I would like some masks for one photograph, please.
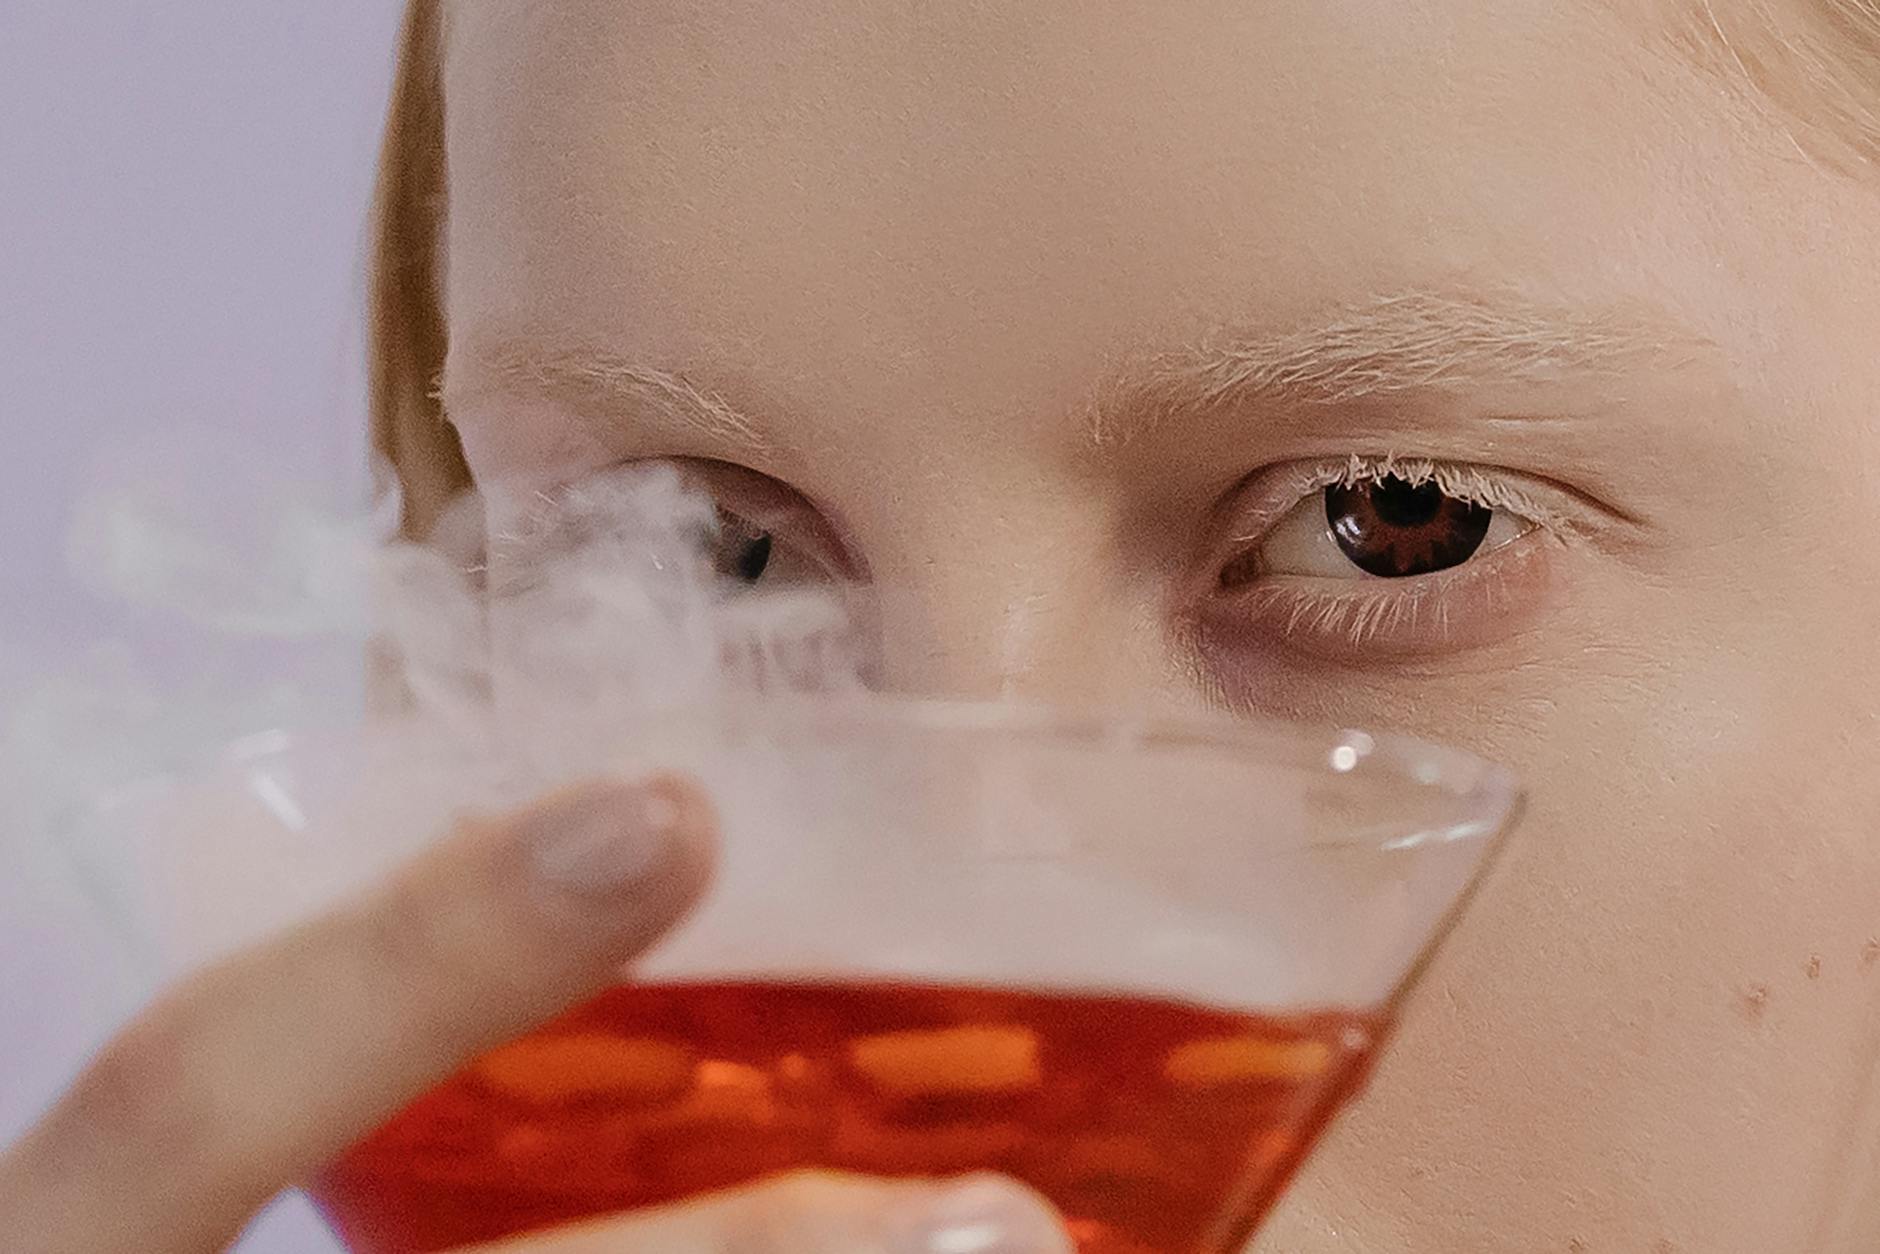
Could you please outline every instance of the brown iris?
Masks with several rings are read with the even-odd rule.
[[[747,585],[754,585],[761,579],[770,565],[774,544],[773,535],[728,512],[720,509],[718,533],[713,552],[713,566],[719,575]]]
[[[1333,485],[1325,491],[1326,516],[1339,547],[1354,564],[1369,574],[1391,579],[1432,573],[1460,565],[1480,550],[1493,518],[1493,509],[1449,495],[1433,482],[1414,483],[1393,474],[1350,486]]]

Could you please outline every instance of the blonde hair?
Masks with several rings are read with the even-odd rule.
[[[1820,164],[1844,173],[1880,170],[1880,0],[1698,0],[1687,32],[1703,63],[1763,111],[1773,107],[1795,145]]]
[[[452,499],[472,484],[460,444],[436,394],[448,345],[438,266],[445,216],[446,179],[440,0],[410,0],[406,13],[373,210],[371,267],[368,290],[368,378],[372,449],[395,476],[402,495],[401,531],[409,539],[425,540]]]
[[[441,20],[444,0],[409,0],[375,200],[369,307],[372,448],[391,469],[402,492],[402,531],[409,539],[425,539],[453,498],[472,486],[471,474],[436,393],[446,353],[446,329],[439,282],[439,248],[444,227],[446,180]],[[1880,168],[1880,0],[1675,0],[1683,21],[1679,41],[1737,86],[1751,90],[1764,109],[1773,101],[1800,147],[1838,168]]]

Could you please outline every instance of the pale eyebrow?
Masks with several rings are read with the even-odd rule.
[[[556,401],[580,419],[666,428],[677,433],[702,437],[729,450],[755,454],[772,448],[755,423],[720,395],[689,380],[685,375],[634,362],[602,349],[514,341],[472,351],[467,358],[454,351],[438,394],[447,411],[493,393],[521,394]]]
[[[1716,354],[1716,346],[1659,311],[1633,308],[1590,311],[1412,293],[1379,298],[1362,306],[1342,307],[1306,324],[1276,330],[1220,331],[1197,345],[1159,353],[1105,382],[1089,407],[1089,438],[1099,446],[1121,446],[1182,414],[1216,412],[1226,407],[1339,405],[1392,394],[1455,387],[1474,382],[1538,382],[1591,373],[1610,375],[1647,363],[1675,370]]]

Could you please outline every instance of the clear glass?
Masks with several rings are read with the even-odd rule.
[[[656,767],[694,772],[718,798],[725,826],[722,868],[702,909],[613,991],[468,1068],[348,1154],[314,1185],[314,1197],[359,1254],[443,1250],[806,1169],[923,1176],[1000,1171],[1030,1183],[1062,1210],[1085,1254],[1237,1250],[1333,1116],[1359,1089],[1404,997],[1490,862],[1519,804],[1508,773],[1463,753],[1405,738],[1203,718],[1145,719],[1025,707],[867,697],[743,705],[666,718],[606,755],[624,773]],[[171,967],[204,960],[347,891],[409,851],[412,831],[437,831],[436,799],[465,779],[462,761],[403,748],[401,762],[365,741],[316,747],[280,739],[241,746],[211,783],[176,794],[146,835],[145,910]],[[483,779],[491,803],[515,785],[486,770]]]

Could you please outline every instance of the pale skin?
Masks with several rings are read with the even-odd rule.
[[[1880,722],[1880,548],[1880,183],[1806,157],[1774,110],[1722,89],[1658,37],[1651,7],[1524,3],[1130,5],[902,6],[867,0],[756,4],[464,4],[450,23],[446,399],[498,531],[532,495],[639,459],[694,458],[744,468],[701,472],[730,510],[760,515],[803,570],[865,578],[879,600],[884,682],[897,688],[1098,699],[1146,710],[1207,709],[1410,729],[1512,764],[1530,783],[1533,805],[1509,857],[1429,976],[1369,1094],[1338,1124],[1254,1247],[1279,1254],[1866,1251],[1880,1246],[1880,776],[1872,768]],[[1291,519],[1315,471],[1352,458],[1430,463],[1516,521],[1494,546],[1394,602]],[[687,1215],[683,1239],[633,1219],[513,1247],[533,1252],[748,1247],[754,1227],[736,1198]],[[870,1216],[790,1248],[905,1245],[904,1199],[852,1181],[760,1213]],[[46,1249],[210,1249],[212,1232],[151,1247],[48,1238]],[[14,1154],[0,1197],[35,1196],[30,1154]],[[1051,1248],[1022,1195],[1004,1194],[1029,1245]],[[1252,581],[1223,581],[1232,559],[1269,543]],[[306,1170],[335,1127],[282,1158]]]

